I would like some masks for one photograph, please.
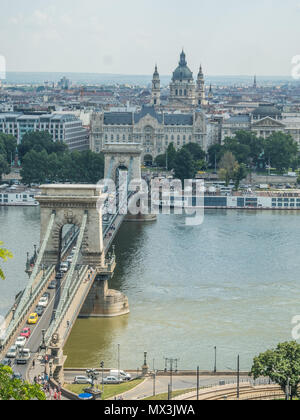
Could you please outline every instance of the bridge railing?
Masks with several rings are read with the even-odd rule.
[[[13,319],[6,332],[5,338],[1,342],[1,346],[2,348],[6,346],[17,331],[20,327],[20,326],[24,321],[30,309],[33,305],[42,291],[50,280],[55,270],[55,266],[52,266],[47,269],[46,273],[42,276],[42,280],[38,283],[37,287],[33,290],[27,302],[19,313],[17,319]]]

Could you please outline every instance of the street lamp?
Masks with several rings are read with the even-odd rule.
[[[118,344],[118,381],[120,381],[120,344]]]
[[[215,355],[214,370],[214,373],[217,373],[217,347],[215,345],[214,349]]]
[[[40,350],[46,350],[45,336],[46,330],[44,329],[42,329],[42,342],[40,346]]]
[[[50,374],[50,378],[54,377],[53,376],[52,370],[53,362],[51,361],[49,362]]]
[[[103,360],[100,364],[101,370],[102,368],[102,391],[104,394],[104,362]]]

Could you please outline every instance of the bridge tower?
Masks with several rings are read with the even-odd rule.
[[[46,232],[51,215],[54,211],[55,219],[53,229],[45,250],[44,257],[44,263],[47,265],[56,265],[60,259],[62,230],[65,225],[74,225],[80,228],[84,215],[87,214],[87,221],[82,244],[82,251],[83,265],[88,265],[96,269],[104,266],[104,254],[102,228],[102,220],[101,209],[97,209],[97,203],[100,197],[100,193],[97,189],[97,185],[80,185],[59,184],[55,185],[43,185],[41,188],[41,195],[36,197],[40,204],[41,214],[41,243],[46,234]]]
[[[140,143],[113,143],[109,144],[106,144],[103,150],[105,157],[105,168],[104,179],[111,179],[116,182],[118,168],[126,168],[130,173],[131,179],[141,179],[141,163],[142,149]]]

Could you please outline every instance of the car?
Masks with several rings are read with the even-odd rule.
[[[64,277],[64,273],[63,273],[60,271],[56,273],[56,279],[58,279],[58,280],[63,278]]]
[[[0,363],[0,365],[7,366],[11,367],[12,366],[12,362],[11,359],[7,358],[4,358]]]
[[[131,375],[122,370],[118,371],[117,369],[112,369],[114,370],[110,370],[109,376],[111,376],[122,379],[123,381],[127,381],[131,380]]]
[[[38,306],[42,306],[42,307],[46,308],[49,302],[49,299],[46,297],[42,297],[39,302],[38,305]]]
[[[31,333],[31,332],[30,328],[26,327],[22,330],[22,331],[20,335],[20,336],[24,337],[28,339],[30,337]]]
[[[12,359],[16,357],[17,355],[17,348],[14,344],[14,346],[11,346],[6,355],[6,358],[10,358]]]
[[[69,264],[67,263],[62,263],[60,266],[60,270],[62,273],[66,273],[69,269]]]
[[[91,379],[86,377],[87,376],[76,376],[74,379],[74,384],[92,384],[92,380]]]
[[[20,350],[16,359],[16,363],[17,365],[22,364],[27,364],[27,363],[30,359],[31,356],[30,349],[27,349],[23,348],[25,349],[20,349]]]
[[[69,256],[68,256],[66,261],[71,264],[73,260],[73,256],[71,255]]]
[[[19,348],[23,348],[25,345],[27,340],[26,337],[19,336],[16,341],[15,344],[16,347]]]
[[[37,306],[35,309],[35,313],[39,316],[37,317],[41,317],[43,315],[45,308],[41,306]]]
[[[49,292],[45,292],[42,297],[44,298],[45,296],[49,301],[50,297],[50,293]]]
[[[37,313],[34,313],[30,314],[30,315],[28,319],[27,324],[32,325],[36,324],[38,321],[38,315]]]
[[[49,291],[50,290],[53,290],[57,288],[57,280],[52,280],[48,286]]]
[[[104,384],[119,384],[123,382],[123,381],[120,377],[120,381],[117,377],[113,376],[109,376],[103,379],[103,381]]]

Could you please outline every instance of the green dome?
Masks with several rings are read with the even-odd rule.
[[[193,74],[189,68],[188,69],[187,63],[185,57],[185,53],[182,51],[180,58],[179,66],[176,69],[173,73],[173,77],[172,79],[174,83],[174,81],[193,80]]]

